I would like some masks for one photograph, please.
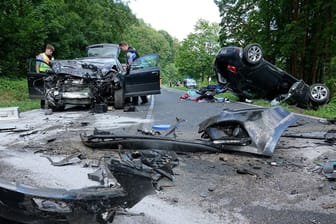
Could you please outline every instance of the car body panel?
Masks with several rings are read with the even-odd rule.
[[[160,94],[160,68],[158,67],[154,67],[152,68],[148,68],[136,70],[125,76],[124,75],[125,91],[124,93],[126,97],[132,96],[149,95]],[[144,79],[146,79],[146,82],[143,82]]]
[[[216,144],[223,144],[223,149],[246,152],[267,156],[272,156],[276,145],[281,135],[287,127],[297,121],[298,117],[294,114],[281,107],[277,106],[276,107],[266,108],[259,108],[247,109],[232,111],[224,111],[218,114],[205,120],[199,124],[199,133],[203,133]],[[246,139],[247,141],[242,145],[235,145],[233,139]]]
[[[124,93],[126,97],[132,96],[149,95],[156,94],[160,94],[160,69],[157,64],[158,64],[158,58],[157,54],[149,54],[139,58],[135,60],[131,66],[129,73],[124,76]],[[143,82],[144,79],[147,82]]]
[[[37,59],[33,59],[28,61],[28,68],[27,75],[28,89],[29,97],[33,99],[43,99],[44,97],[45,92],[44,89],[44,77],[48,74],[44,73],[37,73],[36,70],[36,63]],[[43,63],[45,62],[40,62]]]

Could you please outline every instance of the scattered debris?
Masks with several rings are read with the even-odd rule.
[[[7,107],[3,108],[0,108],[0,120],[15,120],[19,119],[20,115],[19,117],[19,107]]]
[[[325,140],[327,143],[334,144],[336,143],[336,130],[328,130],[325,134]]]
[[[214,96],[216,95],[223,92],[224,90],[222,85],[207,85],[209,86],[202,87],[199,89],[195,91],[193,90],[188,90],[188,92],[181,96],[180,95],[180,99],[184,100],[188,100],[198,102],[230,102],[229,100],[225,98],[219,98]]]
[[[47,158],[51,163],[54,166],[61,166],[70,165],[81,162],[81,157],[80,159],[81,153],[75,153],[57,162],[54,162],[50,157],[43,155],[41,156]]]
[[[40,131],[36,130],[32,130],[34,131],[27,132],[19,135],[19,137],[24,137],[30,135],[36,134]]]
[[[326,163],[322,165],[322,174],[327,177],[327,179],[331,180],[335,180],[336,178],[336,161],[330,161],[326,162]]]
[[[198,140],[190,140],[192,141],[180,140],[174,139],[170,137],[160,136],[138,135],[116,135],[112,133],[105,135],[87,135],[83,132],[80,136],[83,144],[95,150],[100,149],[106,149],[117,150],[121,144],[123,149],[146,150],[150,150],[154,148],[160,150],[166,150],[178,152],[210,152],[217,153],[222,151],[214,145],[209,142]]]
[[[214,192],[216,190],[216,186],[214,185],[212,185],[208,187],[208,191],[210,192]]]
[[[131,208],[147,195],[155,193],[155,187],[158,183],[159,179],[164,176],[172,179],[174,174],[172,169],[178,164],[178,160],[175,154],[170,152],[156,151],[148,151],[144,152],[124,152],[120,153],[120,159],[107,156],[100,160],[100,169],[94,173],[88,174],[89,179],[98,181],[100,185],[71,190],[47,188],[38,188],[17,183],[15,184],[2,179],[0,181],[0,194],[1,198],[0,209],[0,216],[10,220],[22,223],[34,223],[38,224],[51,223],[77,223],[106,224],[112,222],[118,210],[122,209]],[[72,158],[78,158],[81,154],[74,154],[59,162],[50,161],[55,165],[65,165]]]
[[[238,151],[267,156],[272,156],[275,147],[281,135],[289,125],[293,123],[297,120],[298,117],[281,107],[273,107],[269,108],[261,108],[245,109],[233,111],[224,111],[217,115],[211,117],[200,123],[198,132],[202,134],[202,138],[209,140],[218,147],[224,150]],[[261,135],[258,133],[264,133]]]
[[[302,138],[312,139],[323,140],[328,143],[333,144],[336,142],[336,130],[332,129],[331,130],[315,132],[303,133],[297,133],[299,132],[291,133],[289,132],[282,135],[283,137]]]
[[[321,206],[322,208],[327,209],[331,209],[336,208],[336,203],[330,203],[326,204],[328,203],[323,203]]]
[[[10,125],[7,126],[3,125],[2,126],[0,129],[0,132],[10,132],[16,129],[16,126]]]
[[[138,150],[151,149],[168,150],[178,152],[211,152],[238,151],[267,156],[272,156],[275,147],[282,133],[289,125],[298,119],[295,115],[280,107],[274,107],[270,108],[265,108],[249,109],[233,111],[224,111],[218,115],[211,117],[199,124],[199,132],[202,138],[201,140],[179,140],[175,132],[179,125],[183,120],[177,117],[175,125],[163,136],[143,135],[117,135],[113,133],[94,131],[94,135],[86,135],[86,133],[81,133],[80,136],[83,143],[87,146],[96,149],[102,148],[107,149],[117,149],[121,144],[124,149],[134,149]],[[173,138],[167,136],[173,133]],[[264,133],[262,136],[256,133]]]
[[[291,195],[295,195],[298,194],[298,190],[295,189],[290,192]]]
[[[89,122],[82,122],[80,123],[82,127],[85,127],[89,125],[91,123]]]
[[[150,135],[153,136],[160,135],[162,134],[158,131],[152,130],[154,129],[150,130],[144,130],[138,129],[137,131],[142,134],[145,135]]]
[[[45,140],[47,141],[45,142],[49,143],[55,141],[57,139],[54,137],[52,137]]]
[[[247,174],[259,177],[259,174],[250,170],[249,170],[245,168],[240,168],[242,169],[238,169],[235,171],[239,174]]]
[[[124,110],[122,111],[127,112],[134,112],[138,111],[136,107],[134,106],[125,106]]]
[[[106,113],[108,108],[107,104],[105,103],[95,103],[94,106],[93,110],[95,114],[96,113]]]
[[[166,134],[164,135],[167,136],[168,136],[173,133],[174,138],[175,138],[177,137],[176,132],[176,131],[178,128],[180,124],[181,123],[186,121],[186,120],[176,117],[176,121],[172,128],[168,130]]]
[[[45,113],[43,114],[48,115],[52,115],[53,113],[52,109],[45,109]]]
[[[334,119],[320,119],[319,122],[323,124],[336,124],[336,118],[332,118]]]
[[[104,184],[104,172],[103,168],[99,167],[101,168],[99,168],[95,171],[92,173],[90,173],[88,174],[88,178],[94,181],[96,181],[102,184]]]

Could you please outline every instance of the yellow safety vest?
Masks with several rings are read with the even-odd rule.
[[[51,60],[50,59],[45,53],[43,53],[42,52],[43,62],[40,62],[40,64],[39,71],[42,72],[46,72],[49,68],[50,70],[50,68],[49,64]],[[44,61],[46,63],[43,63]],[[52,59],[53,61],[53,58]]]

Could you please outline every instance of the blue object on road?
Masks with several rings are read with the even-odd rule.
[[[171,126],[172,125],[166,124],[156,124],[158,125],[153,125],[152,128],[154,130],[160,130],[164,131],[169,129]]]

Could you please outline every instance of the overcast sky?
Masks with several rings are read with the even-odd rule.
[[[211,0],[134,0],[130,1],[129,5],[135,15],[139,18],[143,19],[145,23],[150,24],[154,29],[159,30],[164,30],[168,32],[171,36],[175,37],[181,41],[182,40],[187,37],[188,34],[193,32],[195,24],[199,19],[203,19],[212,22],[220,22],[219,10],[215,3]]]

